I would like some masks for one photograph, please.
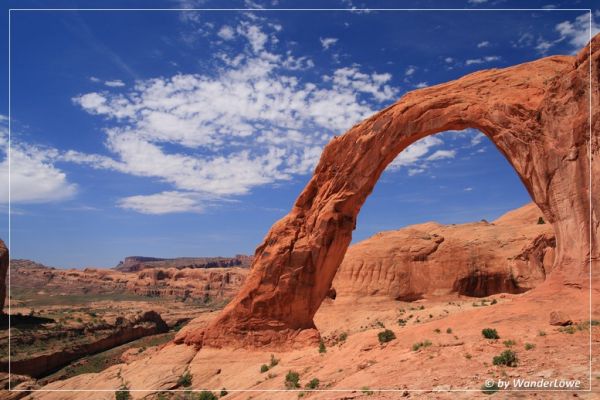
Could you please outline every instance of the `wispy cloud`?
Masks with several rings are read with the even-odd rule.
[[[337,38],[333,38],[329,37],[327,38],[320,38],[320,42],[322,46],[323,49],[327,50],[332,46],[338,42],[338,40]]]

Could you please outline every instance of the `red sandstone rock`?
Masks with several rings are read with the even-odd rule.
[[[329,289],[350,242],[358,213],[384,169],[402,150],[421,138],[446,130],[478,129],[490,138],[513,166],[546,219],[554,228],[557,243],[553,279],[572,285],[585,286],[590,266],[589,258],[598,259],[598,215],[589,211],[598,209],[600,196],[589,197],[589,193],[598,193],[600,180],[590,180],[590,169],[597,177],[600,170],[598,132],[600,132],[598,82],[600,73],[600,34],[576,56],[554,56],[508,68],[479,71],[457,80],[408,93],[394,104],[355,126],[343,135],[335,138],[326,146],[312,178],[297,200],[289,214],[276,223],[256,251],[252,270],[241,291],[216,320],[204,330],[191,331],[177,342],[216,347],[226,346],[287,345],[291,339],[313,335],[306,332],[315,330],[313,318]]]
[[[550,325],[559,326],[564,326],[571,325],[572,321],[569,316],[565,313],[561,311],[552,311],[550,314],[550,322],[549,320]]]
[[[9,255],[8,250],[4,242],[0,239],[0,314],[2,313],[5,301],[6,293],[6,278],[7,272],[9,265]]]
[[[349,248],[333,282],[337,298],[341,299],[373,295],[379,295],[398,300],[411,301],[427,297],[457,292],[462,295],[481,297],[501,293],[520,293],[533,288],[545,280],[546,274],[551,271],[554,255],[554,236],[550,224],[537,224],[541,211],[533,204],[529,204],[503,216],[493,223],[481,222],[456,225],[443,225],[432,222],[411,226],[395,231],[382,232]]]

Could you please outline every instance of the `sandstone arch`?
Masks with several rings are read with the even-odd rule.
[[[598,155],[598,103],[599,57],[600,34],[591,42],[593,55],[587,46],[576,56],[554,56],[508,68],[476,72],[455,81],[408,93],[396,103],[355,126],[343,135],[335,138],[326,146],[313,176],[287,216],[275,223],[261,245],[257,249],[252,271],[240,292],[215,321],[202,331],[192,331],[177,338],[176,342],[219,347],[225,345],[258,346],[269,344],[284,344],[290,340],[315,335],[313,317],[325,296],[349,244],[359,210],[385,168],[405,147],[424,137],[444,130],[475,128],[487,135],[513,166],[532,197],[556,231],[557,247],[553,278],[566,280],[569,284],[586,285],[591,243],[594,261],[598,258],[598,218],[596,211],[600,196],[594,195],[590,206],[589,191],[597,192],[597,180],[590,181],[590,166],[595,174],[600,167],[597,157],[590,165],[589,151],[593,158]],[[591,138],[589,120],[590,70],[593,88],[591,95],[593,108]]]

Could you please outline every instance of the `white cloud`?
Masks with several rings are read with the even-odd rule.
[[[12,203],[43,203],[64,200],[72,197],[77,191],[76,185],[69,182],[65,173],[53,164],[57,153],[56,149],[44,148],[21,142],[13,136],[11,142],[10,167],[10,199]],[[0,164],[0,203],[9,203],[9,162],[6,151],[8,144],[8,131],[5,125],[6,119],[2,117],[2,126],[0,126],[0,146],[3,158]]]
[[[424,88],[429,86],[427,82],[420,82],[416,84],[415,83],[415,88]]]
[[[434,152],[434,153],[427,157],[428,162],[429,161],[434,161],[444,159],[454,158],[456,154],[456,150],[438,150]]]
[[[235,35],[235,32],[233,28],[227,25],[223,25],[217,34],[218,36],[224,40],[228,41],[234,39]]]
[[[443,144],[443,141],[437,137],[433,136],[428,136],[412,144],[402,151],[388,167],[393,170],[405,166],[412,166],[418,162],[429,152],[432,147],[438,146]]]
[[[413,75],[416,71],[416,67],[414,66],[409,66],[405,71],[405,76],[409,76]]]
[[[474,189],[471,187],[468,187],[464,188],[464,191],[471,191]]]
[[[90,81],[93,81],[91,82],[97,83],[101,81],[99,78],[92,76],[88,79],[90,79]]]
[[[145,214],[160,214],[184,212],[202,212],[204,209],[201,203],[201,199],[198,198],[197,194],[191,193],[173,191],[169,191],[146,196],[142,195],[132,196],[121,199],[118,203],[119,207],[139,212]]]
[[[342,133],[396,97],[398,90],[390,86],[391,75],[364,72],[356,65],[340,68],[316,81],[309,82],[298,71],[315,67],[309,57],[297,57],[289,51],[278,53],[276,33],[282,30],[281,26],[242,21],[235,29],[236,35],[230,40],[241,40],[246,49],[233,58],[223,53],[215,54],[215,61],[222,63],[214,75],[186,74],[137,81],[134,87],[123,93],[93,92],[77,96],[72,100],[88,113],[102,116],[111,121],[111,127],[106,129],[106,146],[112,157],[70,151],[63,154],[61,160],[89,165],[94,168],[109,169],[132,175],[153,178],[171,185],[174,190],[150,196],[132,196],[120,206],[137,211],[157,213],[178,211],[180,207],[195,210],[207,207],[197,202],[199,197],[244,195],[254,187],[289,179],[298,174],[306,174],[314,168],[324,144],[335,134]],[[166,206],[175,202],[182,206]]]
[[[473,4],[482,4],[487,2],[489,0],[468,0],[468,3]]]
[[[490,46],[490,42],[488,41],[482,41],[477,44],[477,47],[480,48],[488,47]]]
[[[455,61],[454,60],[452,57],[446,57],[444,61],[447,63],[451,63]]]
[[[321,46],[322,44],[323,49],[327,50],[332,46],[338,42],[338,39],[336,38],[320,38]]]
[[[470,65],[481,64],[500,60],[502,58],[499,56],[486,56],[482,58],[468,59],[465,61],[465,65]]]
[[[470,142],[471,146],[475,146],[479,144],[484,140],[485,136],[483,133],[479,132],[474,136],[472,137]]]
[[[112,87],[121,87],[125,86],[125,83],[123,81],[119,80],[112,80],[108,81],[106,81],[103,83],[107,86]]]
[[[588,43],[590,39],[590,13],[579,15],[574,21],[564,21],[556,25],[555,29],[560,35],[559,41],[567,40],[574,50],[578,51]],[[591,35],[592,37],[600,32],[600,26],[592,18]]]

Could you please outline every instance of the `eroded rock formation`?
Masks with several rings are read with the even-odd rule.
[[[9,266],[9,255],[8,250],[4,242],[0,239],[0,314],[2,314],[5,301],[6,293],[6,279],[7,273]]]
[[[456,225],[443,225],[432,222],[411,226],[398,230],[379,233],[370,238],[349,247],[333,282],[337,299],[350,299],[367,296],[381,296],[404,301],[413,301],[428,297],[453,293],[476,297],[488,296],[498,293],[520,293],[531,289],[543,282],[553,266],[555,242],[554,234],[549,224],[537,224],[542,212],[532,203],[503,215],[491,224],[485,221]]]
[[[597,212],[600,196],[590,197],[590,191],[598,193],[598,179],[591,180],[590,172],[599,172],[598,152],[598,123],[600,34],[576,56],[554,56],[508,68],[476,72],[457,80],[408,93],[394,104],[353,127],[343,135],[335,138],[326,146],[313,176],[288,215],[276,222],[256,252],[252,270],[241,291],[222,313],[209,327],[180,336],[176,341],[190,344],[219,347],[226,345],[244,346],[283,345],[294,339],[317,337],[313,317],[327,293],[350,242],[358,212],[386,166],[405,148],[419,139],[446,130],[478,129],[489,137],[510,162],[556,234],[557,249],[554,265],[554,279],[567,279],[569,284],[584,286],[590,267],[589,258],[598,259],[598,220]]]

